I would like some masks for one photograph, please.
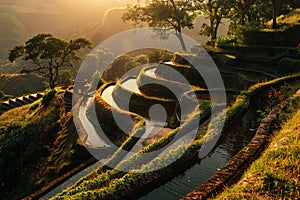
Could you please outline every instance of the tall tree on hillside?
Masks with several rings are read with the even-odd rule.
[[[275,29],[277,28],[277,13],[278,15],[277,6],[277,1],[275,0],[271,0],[273,14],[272,15],[272,28]]]
[[[256,18],[254,15],[255,3],[258,1],[256,0],[232,0],[231,4],[232,6],[228,17],[235,23],[240,25],[243,26],[247,23],[249,23],[256,19]]]
[[[128,5],[126,13],[123,14],[122,18],[124,21],[131,20],[135,26],[140,25],[144,25],[146,24],[151,27],[157,27],[164,28],[169,31],[170,29],[175,30],[176,35],[180,42],[182,49],[186,52],[186,47],[182,35],[182,29],[185,28],[193,29],[193,21],[196,17],[195,10],[196,9],[195,4],[196,0],[146,0],[144,4],[140,4],[139,2],[135,5]]]
[[[55,37],[50,34],[46,33],[42,33],[37,35],[26,41],[25,45],[21,45],[15,47],[9,51],[9,61],[12,62],[18,58],[22,58],[26,61],[30,62],[31,66],[28,68],[23,68],[22,73],[26,73],[37,72],[41,74],[48,79],[49,85],[52,90],[57,85],[59,80],[59,70],[64,67],[73,67],[75,61],[79,61],[80,57],[77,55],[82,48],[91,48],[91,42],[84,38],[80,38],[73,40],[68,41]]]
[[[297,0],[232,0],[232,9],[230,10],[229,17],[233,23],[239,26],[243,26],[251,24],[263,25],[271,19],[272,21],[272,28],[275,29],[278,27],[277,22],[277,17],[282,14],[286,13],[297,6]]]
[[[198,7],[202,14],[209,20],[209,24],[203,22],[200,32],[201,35],[204,35],[210,37],[210,41],[213,46],[214,46],[217,38],[217,35],[218,29],[221,23],[223,18],[226,18],[229,11],[229,7],[231,2],[230,0],[205,0],[199,2]]]

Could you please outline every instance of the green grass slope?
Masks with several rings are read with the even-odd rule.
[[[300,116],[300,105],[298,105],[298,111],[294,114],[292,118],[285,123],[280,131],[276,135],[269,147],[259,159],[253,163],[249,169],[238,183],[221,194],[217,199],[284,199],[300,199],[300,176],[299,178],[300,170],[300,143],[299,139],[300,133],[300,126],[299,122]]]
[[[60,176],[71,169],[79,165],[90,158],[86,149],[77,143],[78,137],[71,113],[65,114],[61,93],[53,90],[46,90],[43,98],[31,104],[10,110],[4,113],[0,116],[0,191],[0,199],[20,199],[36,191],[47,184],[54,179]]]

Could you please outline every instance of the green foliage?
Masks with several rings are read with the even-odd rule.
[[[117,79],[121,78],[125,73],[131,69],[140,65],[140,64],[136,59],[131,56],[127,54],[123,54],[125,55],[120,56],[113,61],[107,68],[105,72],[103,74],[102,79],[106,81],[105,82],[115,81]]]
[[[172,140],[177,133],[186,133],[190,130],[190,126],[197,122],[198,117],[203,115],[204,110],[200,111],[203,113],[195,113],[181,126],[169,132],[163,137],[151,144],[143,148],[141,151],[118,164],[116,168],[112,169],[108,169],[102,166],[95,172],[82,179],[73,186],[54,197],[53,199],[60,199],[67,198],[82,199],[86,198],[93,199],[121,199],[125,195],[130,193],[164,177],[168,174],[175,171],[185,163],[191,162],[190,158],[194,155],[196,155],[202,143],[204,138],[208,138],[212,137],[220,131],[224,131],[228,128],[231,123],[243,110],[247,105],[249,98],[258,93],[263,89],[282,82],[295,79],[297,77],[287,77],[265,83],[261,83],[253,86],[239,96],[234,104],[214,118],[207,130],[203,130],[198,133],[195,141],[189,147],[184,143],[177,146],[168,153],[154,156],[150,161],[143,159],[143,154],[157,150],[162,148]],[[224,118],[226,119],[224,129],[220,130],[220,123]],[[163,164],[174,161],[174,157],[178,159],[167,167],[161,168]],[[117,170],[118,169],[130,169],[130,173],[124,173]],[[158,169],[157,171],[151,172],[143,172],[148,169]],[[185,151],[184,155],[182,157],[178,158],[178,155],[180,155]],[[142,126],[141,129],[135,129],[138,131],[143,131]],[[206,103],[204,103],[203,107],[207,107]],[[118,150],[118,154],[121,155]]]
[[[1,191],[8,191],[9,196],[5,199],[11,199],[15,196],[14,198],[19,199],[33,190],[35,185],[35,175],[39,169],[41,160],[49,155],[49,147],[51,147],[54,140],[55,140],[56,134],[60,127],[58,121],[61,116],[61,112],[60,108],[62,105],[55,98],[48,107],[38,107],[30,110],[31,105],[24,106],[19,108],[16,108],[6,112],[0,116],[0,157],[6,167],[0,169],[0,178],[3,184],[0,185]],[[26,190],[22,191],[21,185],[26,185]],[[5,197],[7,194],[1,193],[1,199]],[[24,179],[27,182],[24,184]]]
[[[41,103],[43,106],[47,107],[50,103],[50,102],[54,97],[56,93],[56,90],[54,89],[50,89],[52,90],[47,91],[42,98]]]
[[[259,159],[255,161],[243,176],[239,183],[226,190],[216,199],[249,199],[247,198],[256,199],[295,199],[299,198],[299,165],[300,157],[299,139],[299,117],[300,119],[299,103],[290,106],[294,107],[293,111],[298,110],[282,127],[281,131],[277,133],[270,146]]]
[[[266,117],[271,111],[273,107],[277,105],[281,102],[285,100],[296,92],[295,89],[297,89],[297,87],[295,87],[288,83],[285,82],[279,86],[273,87],[272,86],[268,92],[268,94],[265,98],[265,102],[262,103],[265,105],[262,109],[257,111],[260,115],[260,119],[259,121]]]
[[[25,61],[29,61],[33,64],[31,68],[23,68],[21,73],[26,73],[37,72],[43,75],[47,78],[51,89],[53,89],[58,83],[59,74],[59,70],[63,67],[73,67],[73,63],[80,60],[80,57],[76,54],[83,48],[90,47],[91,42],[84,38],[80,38],[73,40],[68,41],[55,37],[50,34],[46,33],[42,33],[37,35],[26,41],[25,45],[17,46],[10,50],[8,60],[12,62],[19,58],[23,58]]]
[[[210,43],[213,47],[214,46],[217,38],[217,34],[219,26],[222,22],[222,19],[227,17],[230,7],[230,1],[226,0],[210,0],[206,1],[202,1],[199,5],[199,9],[206,18],[209,19],[209,24],[205,23],[202,24],[199,34],[210,37],[209,45]]]
[[[263,28],[260,23],[254,22],[250,22],[248,23],[247,23],[242,26],[239,24],[231,23],[229,26],[228,39],[232,39],[234,40],[229,43],[231,45],[237,45],[237,44],[241,45],[245,45],[251,42],[252,40],[248,38],[248,33],[253,33],[257,32],[261,29]],[[256,39],[259,40],[259,38]]]
[[[58,85],[62,86],[66,88],[73,84],[73,81],[74,77],[71,70],[69,69],[63,69],[59,71],[58,82],[57,80]]]
[[[236,36],[234,35],[225,35],[227,36],[222,36],[218,38],[216,42],[217,44],[217,46],[227,46],[229,45],[234,46],[238,44],[238,42],[237,44],[238,40]]]
[[[289,12],[285,14],[286,13],[283,13],[279,16],[277,17],[277,21],[279,28],[283,27],[284,26],[290,26],[298,23],[300,18],[300,11],[299,6],[297,9],[293,10],[292,10]],[[268,21],[270,22],[267,22],[267,26],[270,27],[271,27],[272,21]]]
[[[171,59],[173,55],[173,54],[165,50],[156,49],[152,51],[148,54],[149,63],[157,63],[161,61],[170,60],[171,60]]]
[[[127,12],[123,14],[122,18],[124,21],[128,20],[132,21],[134,26],[146,24],[151,27],[156,27],[165,28],[166,30],[171,29],[175,30],[176,34],[180,41],[183,50],[185,51],[186,49],[181,33],[183,28],[189,28],[189,29],[193,28],[193,21],[196,16],[194,12],[196,9],[195,5],[196,1],[192,0],[181,1],[177,0],[169,0],[165,1],[155,0],[149,1],[151,0],[146,0],[145,4],[141,5],[139,1],[136,5],[127,5]],[[164,36],[167,33],[163,33],[159,33]]]
[[[81,147],[77,144],[78,136],[71,112],[66,115],[62,116],[59,122],[61,129],[57,133],[55,140],[49,147],[49,155],[45,158],[41,164],[40,171],[36,174],[37,178],[36,185],[42,186],[48,183],[53,179],[58,177],[62,174],[67,172],[76,166],[78,166],[91,157],[85,148]]]
[[[276,34],[272,34],[270,33],[265,35],[258,32],[264,32],[263,28],[272,28],[272,30],[284,27],[286,25],[282,24],[278,25],[278,21],[277,17],[282,14],[289,12],[295,7],[295,0],[289,0],[285,1],[277,0],[260,1],[250,0],[235,0],[230,2],[231,8],[227,15],[230,20],[229,30],[228,34],[236,39],[233,43],[237,42],[240,44],[270,45],[275,46],[292,46],[296,44],[291,44],[291,40],[295,40],[294,35],[299,35],[296,33],[290,33],[287,37],[280,33],[281,36],[277,38]],[[293,15],[297,15],[297,12],[292,11]],[[292,26],[299,22],[288,25]],[[288,38],[290,36],[294,39]],[[290,15],[289,18],[293,18]],[[268,22],[271,18],[272,20]]]
[[[295,47],[297,46],[299,42],[299,38],[297,37],[300,33],[300,26],[298,25],[293,25],[295,26],[288,27],[284,29],[273,31],[264,30],[260,29],[261,30],[255,29],[250,29],[243,31],[242,36],[243,42],[244,44],[253,45],[277,46],[286,46]]]

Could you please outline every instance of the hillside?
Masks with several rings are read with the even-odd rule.
[[[44,82],[44,78],[38,76],[34,74],[23,75],[21,74],[0,74],[0,90],[1,90],[6,94],[7,94],[15,96],[20,96],[24,94],[33,93],[40,91],[43,91],[46,87],[45,83]]]
[[[293,10],[290,12],[284,15],[281,15],[277,17],[277,21],[279,25],[295,25],[300,24],[300,8],[296,8],[298,9]],[[271,19],[268,23],[268,25],[271,25],[272,24],[272,20]]]
[[[300,159],[299,136],[300,125],[299,127],[300,111],[298,110],[283,126],[281,130],[277,132],[275,137],[269,147],[258,160],[256,160],[238,183],[221,194],[217,199],[221,200],[240,199],[299,199],[300,194],[299,191],[299,163]],[[299,103],[298,108],[299,110]]]
[[[78,137],[71,112],[67,113],[64,112],[64,103],[62,100],[63,91],[58,88],[55,90],[44,90],[45,96],[31,104],[12,109],[0,115],[0,178],[1,182],[0,189],[0,199],[20,199],[37,190],[61,175],[88,160],[90,156],[85,148],[77,144]]]

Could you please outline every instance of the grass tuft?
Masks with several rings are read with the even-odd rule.
[[[299,199],[300,195],[300,176],[299,178],[300,170],[300,126],[299,122],[300,116],[300,109],[293,116],[293,117],[284,124],[279,132],[277,132],[275,137],[269,147],[259,159],[253,163],[249,169],[238,183],[221,194],[217,199],[291,199]],[[298,103],[298,110],[300,107]]]

